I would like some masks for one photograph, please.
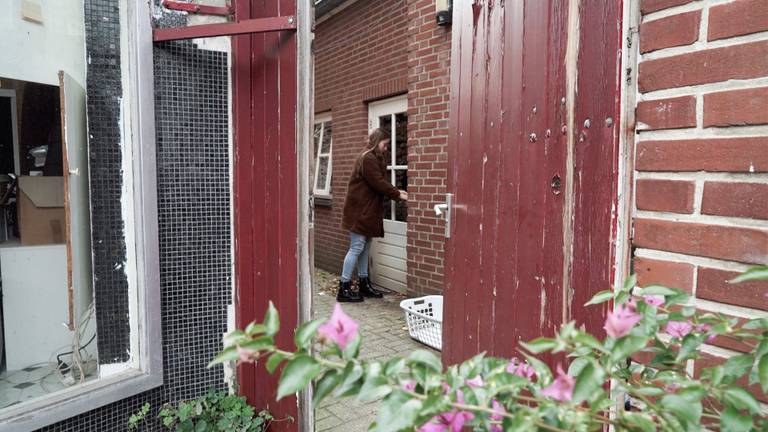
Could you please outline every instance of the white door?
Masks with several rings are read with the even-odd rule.
[[[405,294],[407,283],[407,204],[403,202],[398,202],[387,199],[385,203],[385,212],[384,225],[385,237],[374,240],[371,250],[371,276],[373,283],[387,289]],[[407,191],[407,98],[406,95],[369,104],[369,128],[372,130],[380,127],[390,132],[391,140],[389,151],[387,172],[391,183],[399,189]]]

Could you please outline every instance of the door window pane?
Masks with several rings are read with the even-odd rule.
[[[396,123],[396,145],[394,149],[395,153],[395,160],[397,165],[407,165],[407,113],[399,113],[395,115]]]
[[[379,117],[379,127],[387,132],[391,134],[391,127],[392,123],[391,119],[391,115],[385,115]],[[389,159],[388,162],[389,164]]]
[[[396,207],[395,220],[401,222],[407,222],[407,202],[401,201],[397,201],[396,203]]]

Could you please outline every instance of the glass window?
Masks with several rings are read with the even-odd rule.
[[[332,172],[332,122],[330,113],[317,115],[315,120],[314,133],[315,168],[311,176],[313,187],[313,193],[317,196],[330,197]]]

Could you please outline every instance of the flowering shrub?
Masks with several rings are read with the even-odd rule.
[[[757,384],[768,393],[768,318],[760,318],[744,322],[712,313],[699,313],[688,304],[688,295],[683,291],[657,286],[635,289],[633,278],[622,287],[596,294],[588,304],[614,302],[605,320],[606,338],[598,338],[580,330],[574,322],[564,324],[554,338],[539,338],[522,345],[521,358],[505,359],[478,355],[462,363],[444,369],[439,358],[427,350],[416,351],[406,358],[396,357],[384,362],[359,360],[360,337],[357,324],[337,305],[329,321],[314,320],[295,330],[295,350],[278,349],[273,339],[279,330],[278,313],[271,304],[262,323],[254,323],[227,336],[225,349],[213,362],[264,362],[270,374],[283,364],[277,397],[281,398],[306,388],[314,381],[314,406],[327,397],[355,397],[364,402],[383,399],[372,430],[383,431],[457,432],[466,426],[479,431],[533,430],[546,431],[590,431],[612,426],[617,430],[646,431],[695,431],[704,429],[730,431],[768,430],[765,410],[744,384]],[[752,349],[747,353],[735,355],[722,364],[703,369],[698,377],[691,374],[688,362],[699,358],[701,345],[717,337],[736,339]],[[757,267],[734,280],[768,279],[768,267]],[[553,371],[536,356],[547,352],[563,362]],[[629,359],[640,353],[651,360],[635,364]],[[312,351],[315,340],[320,342],[320,350]],[[632,401],[633,409],[625,409],[625,401]]]

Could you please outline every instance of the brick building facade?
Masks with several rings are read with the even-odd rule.
[[[444,224],[435,214],[432,206],[445,200],[447,123],[448,119],[451,28],[436,25],[434,0],[361,0],[342,3],[330,10],[319,10],[314,43],[315,59],[315,111],[317,119],[331,120],[332,136],[330,193],[326,196],[315,191],[315,263],[317,267],[339,273],[349,240],[348,233],[341,228],[341,217],[347,184],[355,158],[364,146],[371,123],[371,108],[392,98],[399,99],[405,112],[397,118],[407,119],[407,180],[397,177],[398,187],[403,188],[406,181],[409,198],[403,257],[397,260],[404,267],[403,278],[409,294],[438,293],[442,291]]]
[[[768,282],[755,282],[733,286],[726,282],[752,264],[768,264],[768,2],[763,0],[707,1],[675,0],[642,0],[638,64],[635,155],[634,268],[641,286],[657,283],[682,288],[692,293],[697,308],[744,318],[756,317],[768,310]],[[696,371],[708,366],[719,357],[725,357],[745,348],[721,337],[707,350],[711,356],[696,362]]]

